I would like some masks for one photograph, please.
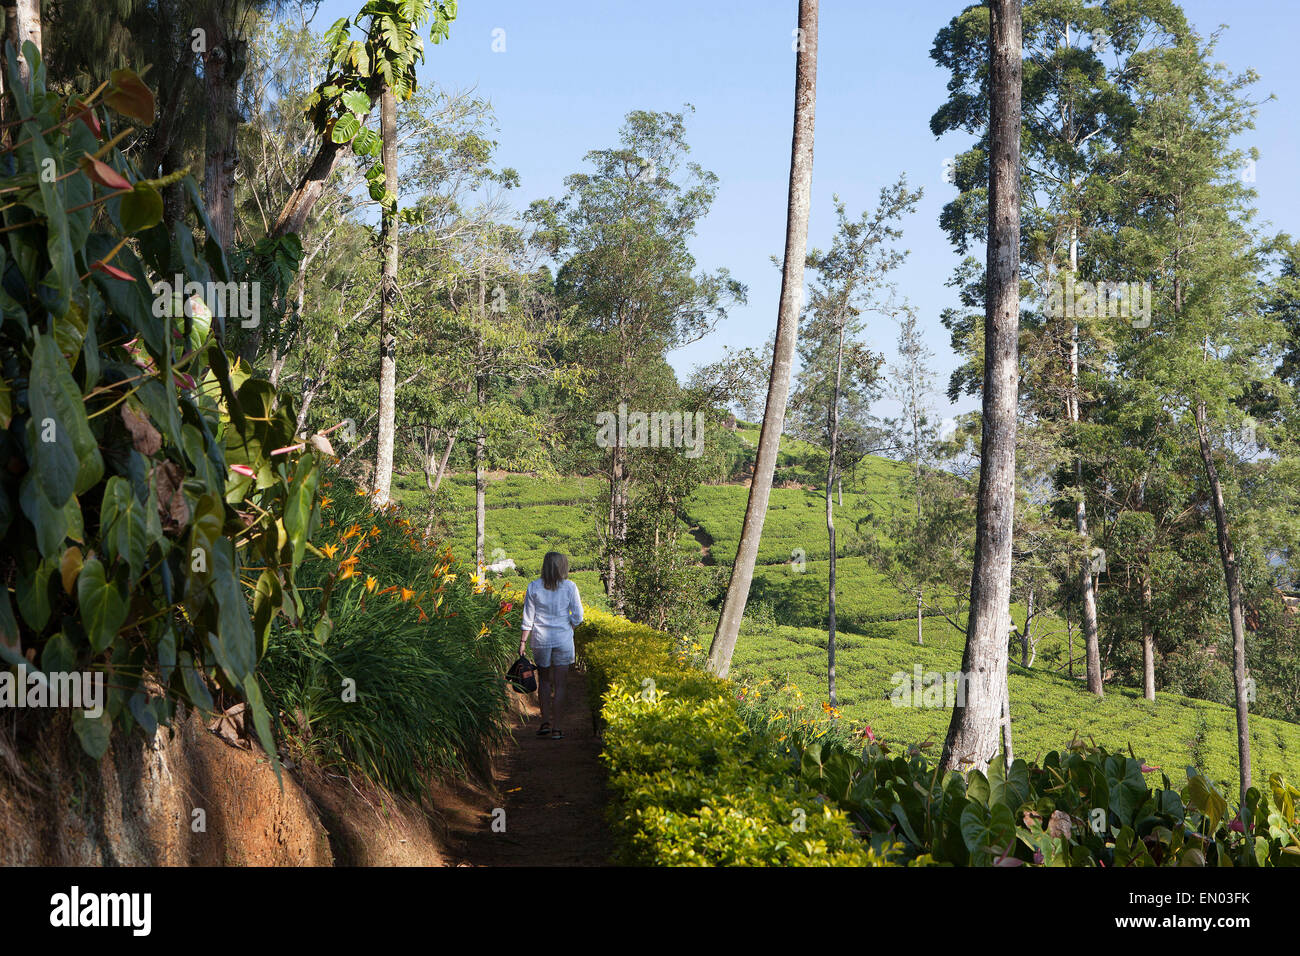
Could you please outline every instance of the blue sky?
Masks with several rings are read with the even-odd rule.
[[[669,356],[680,373],[720,355],[722,346],[760,346],[775,328],[779,277],[769,258],[783,247],[793,99],[795,0],[641,0],[572,0],[558,5],[506,0],[462,0],[449,42],[427,47],[421,82],[475,89],[492,102],[498,119],[499,162],[521,173],[513,202],[521,209],[534,198],[561,195],[564,176],[581,168],[587,150],[615,145],[622,118],[630,109],[679,110],[687,102],[696,108],[686,127],[693,159],[720,176],[718,197],[692,248],[702,268],[726,267],[749,287],[749,297],[710,338]],[[937,375],[933,405],[943,415],[975,406],[969,398],[950,408],[943,394],[955,359],[938,315],[955,300],[946,282],[959,258],[938,225],[938,213],[954,191],[942,178],[942,161],[967,145],[960,135],[934,139],[928,119],[945,97],[946,75],[928,57],[936,31],[967,4],[934,1],[822,0],[810,244],[827,246],[834,225],[833,194],[847,202],[851,216],[874,204],[880,188],[906,173],[910,186],[925,188],[918,210],[905,224],[904,245],[912,255],[896,276],[900,292],[916,306]],[[1218,58],[1235,71],[1253,67],[1262,77],[1256,92],[1279,97],[1262,107],[1254,133],[1242,142],[1261,151],[1255,182],[1261,219],[1300,234],[1300,135],[1295,113],[1300,97],[1294,38],[1300,34],[1300,1],[1268,0],[1233,3],[1187,0],[1182,6],[1202,34],[1227,23]],[[360,0],[325,0],[313,24],[319,30],[360,8]],[[871,323],[866,340],[891,359],[897,327],[883,317]],[[504,40],[504,52],[493,52],[494,37]]]

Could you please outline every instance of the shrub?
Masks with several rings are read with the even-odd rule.
[[[604,727],[603,759],[614,796],[610,813],[619,863],[638,865],[889,865],[890,846],[875,850],[862,846],[843,813],[801,782],[790,763],[773,753],[771,739],[746,727],[737,710],[735,686],[690,668],[667,634],[590,609],[576,636],[581,660],[585,664],[592,699],[600,701],[598,716]]]

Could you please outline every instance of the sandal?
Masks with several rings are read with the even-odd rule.
[[[541,737],[545,737],[550,736],[552,732],[550,726],[549,722],[543,722],[535,735]]]
[[[556,728],[550,733],[551,739],[555,740],[562,739],[564,735],[560,729]]]

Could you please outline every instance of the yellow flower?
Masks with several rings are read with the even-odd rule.
[[[447,574],[445,577],[446,581],[450,582],[455,580],[457,576],[456,574]]]
[[[377,537],[381,532],[380,528],[376,525],[372,525],[369,533],[371,537]]]
[[[320,549],[329,559],[333,559],[338,550],[338,545],[323,545]]]
[[[355,494],[359,497],[366,497],[370,494],[362,489],[358,488]]]
[[[354,565],[346,564],[341,566],[342,569],[338,580],[346,580],[358,574]]]
[[[368,592],[373,592],[377,586],[377,579],[372,576],[368,576],[365,583],[365,587]]]
[[[359,526],[354,522],[341,536],[341,540],[345,541],[360,534]]]
[[[489,629],[486,624],[481,624],[479,632],[477,637],[481,638],[485,636],[489,633]]]

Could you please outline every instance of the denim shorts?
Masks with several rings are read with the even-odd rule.
[[[574,642],[571,638],[567,641],[556,645],[531,647],[538,667],[548,667],[556,665],[571,665],[575,657]]]

